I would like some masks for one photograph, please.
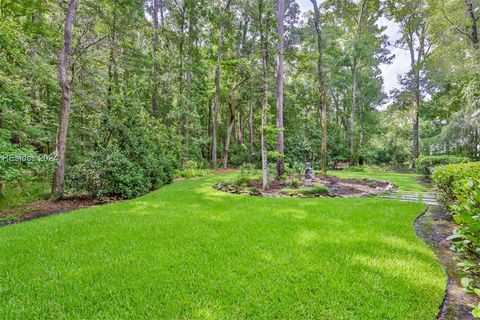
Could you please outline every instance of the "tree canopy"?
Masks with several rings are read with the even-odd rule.
[[[270,179],[283,173],[284,167],[308,161],[323,169],[345,162],[407,168],[412,166],[420,155],[453,154],[478,159],[480,155],[479,109],[480,93],[478,26],[480,2],[475,0],[417,1],[340,0],[312,1],[314,10],[302,10],[294,0],[216,0],[116,0],[106,1],[81,0],[59,1],[0,1],[0,153],[5,154],[55,155],[58,161],[35,163],[0,161],[2,182],[17,181],[32,176],[50,179],[55,170],[53,196],[85,189],[93,193],[133,197],[170,182],[175,168],[194,162],[201,166],[228,167],[251,163],[263,168],[265,187]],[[402,72],[400,87],[386,93],[381,66],[393,62],[392,48],[402,48],[410,54],[410,67]],[[397,25],[400,35],[397,42],[390,41],[382,20]]]

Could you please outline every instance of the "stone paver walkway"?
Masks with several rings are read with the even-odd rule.
[[[403,191],[395,190],[395,191],[388,193],[380,195],[381,198],[396,200],[399,200],[403,202],[421,202],[428,205],[435,206],[439,205],[436,194],[435,192],[423,192],[407,191]]]

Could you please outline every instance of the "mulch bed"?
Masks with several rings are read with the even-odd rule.
[[[113,199],[103,200],[95,199],[87,197],[78,197],[74,198],[67,198],[55,201],[51,200],[45,200],[32,203],[22,207],[16,208],[10,211],[0,212],[0,226],[12,224],[30,220],[41,217],[73,210],[78,209],[96,206],[114,201]]]
[[[313,179],[309,180],[301,179],[300,188],[313,188],[315,185],[322,184],[330,190],[328,196],[333,197],[352,197],[371,196],[393,190],[395,186],[389,182],[367,179],[344,179],[333,176],[317,176]],[[251,180],[246,187],[239,187],[226,183],[221,183],[214,185],[214,188],[223,191],[233,193],[248,194],[258,196],[283,197],[317,197],[321,195],[306,195],[298,194],[290,195],[282,194],[282,189],[290,188],[288,183],[283,183],[275,179],[270,184],[268,189],[262,191],[262,182],[258,180]]]

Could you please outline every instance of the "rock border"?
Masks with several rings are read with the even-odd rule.
[[[380,195],[389,193],[395,190],[398,187],[389,181],[375,180],[374,181],[388,184],[384,189],[375,188],[380,190],[377,192],[364,192],[357,194],[350,195],[336,194],[314,194],[310,195],[298,194],[281,194],[283,193],[274,194],[267,192],[263,192],[250,187],[245,187],[242,189],[235,188],[230,186],[227,182],[223,182],[217,183],[212,186],[216,190],[228,193],[234,194],[256,196],[260,197],[281,198],[353,198],[370,197],[374,197]]]

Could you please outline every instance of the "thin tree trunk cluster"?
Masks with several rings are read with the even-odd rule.
[[[351,166],[355,165],[356,163],[355,147],[356,141],[356,131],[355,127],[356,121],[356,113],[357,105],[356,107],[357,95],[357,82],[359,59],[357,49],[358,44],[357,43],[359,40],[362,32],[362,28],[365,12],[365,7],[368,0],[363,0],[361,4],[357,21],[357,26],[355,34],[353,55],[352,64],[351,71],[352,69],[352,86],[351,109],[350,118],[349,141],[349,162]]]
[[[217,136],[218,116],[218,112],[220,96],[220,83],[221,71],[222,53],[224,38],[225,23],[224,21],[226,13],[228,12],[231,0],[227,0],[227,2],[222,12],[220,23],[220,28],[218,48],[217,57],[217,63],[215,71],[215,94],[213,107],[212,112],[212,165],[215,170],[217,167]]]
[[[284,0],[278,0],[277,5],[277,33],[278,37],[277,66],[277,73],[276,77],[277,87],[277,95],[276,99],[277,109],[276,118],[278,134],[277,135],[277,150],[279,157],[277,160],[277,177],[281,176],[285,173],[284,154],[284,132],[283,109],[283,104],[284,66],[284,21],[285,7]]]
[[[317,61],[318,83],[318,91],[320,98],[321,120],[322,132],[321,161],[320,166],[322,174],[326,174],[327,170],[327,90],[325,85],[324,76],[324,65],[323,61],[324,47],[322,36],[322,30],[320,20],[320,14],[316,0],[311,0],[314,8],[314,21],[317,38],[318,59]]]
[[[269,20],[265,17],[263,5],[263,0],[260,0],[259,6],[260,36],[260,41],[262,48],[263,77],[263,95],[261,115],[261,152],[262,174],[262,188],[267,189],[269,185],[268,167],[267,148],[267,138],[266,136],[268,107],[269,89],[268,79],[269,75],[268,68],[268,30]]]
[[[152,114],[154,117],[158,117],[159,113],[157,97],[158,93],[158,44],[159,40],[158,35],[159,24],[158,20],[158,16],[160,5],[160,0],[153,0],[153,29],[154,33],[153,44],[153,60],[152,81],[153,85],[152,92]]]

